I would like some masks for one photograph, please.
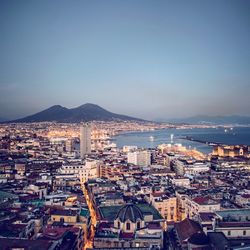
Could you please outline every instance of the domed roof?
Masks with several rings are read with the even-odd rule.
[[[134,204],[126,204],[120,209],[116,217],[116,219],[118,219],[122,222],[126,222],[124,221],[129,220],[136,223],[137,219],[143,220],[143,215],[141,210]]]

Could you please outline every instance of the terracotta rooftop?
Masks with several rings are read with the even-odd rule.
[[[186,218],[186,219],[180,222],[176,223],[175,223],[174,227],[176,231],[178,237],[181,242],[187,240],[194,234],[198,232],[202,232],[202,229],[200,225],[196,222],[190,219]]]
[[[217,202],[216,201],[211,199],[207,197],[197,197],[193,199],[193,201],[200,205],[211,205],[219,203]]]

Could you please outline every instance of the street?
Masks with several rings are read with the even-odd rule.
[[[85,250],[89,248],[93,248],[93,244],[95,232],[96,222],[97,224],[97,218],[95,209],[93,205],[90,197],[89,196],[88,190],[86,188],[84,184],[83,186],[83,192],[87,203],[91,218],[91,223],[89,231],[87,236],[87,240],[83,248]]]

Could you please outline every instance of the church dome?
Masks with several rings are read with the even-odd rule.
[[[134,204],[126,204],[120,209],[116,217],[116,219],[118,219],[122,222],[126,222],[124,221],[129,220],[135,223],[137,220],[138,219],[143,220],[143,214],[141,210]]]

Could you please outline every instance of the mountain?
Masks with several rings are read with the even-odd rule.
[[[241,124],[243,125],[250,124],[250,116],[230,115],[232,116],[213,116],[197,115],[199,116],[188,117],[190,118],[178,119],[173,119],[169,121],[177,123],[200,124],[213,124],[217,125],[219,124],[223,125],[228,124]]]
[[[19,119],[11,121],[9,122],[41,122],[45,121],[66,122],[84,122],[96,120],[103,121],[125,120],[140,121],[144,120],[124,115],[117,114],[110,112],[99,106],[91,103],[87,103],[75,108],[70,109],[63,107],[59,105],[55,105],[47,109],[32,115]]]

